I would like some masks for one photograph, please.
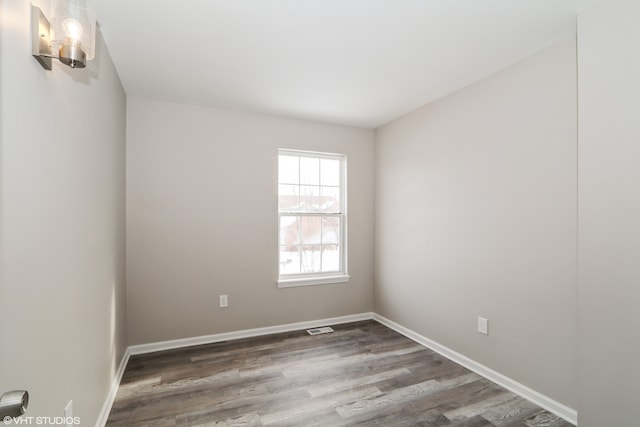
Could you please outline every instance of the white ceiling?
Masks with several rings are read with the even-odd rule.
[[[265,113],[373,128],[493,73],[536,52],[574,36],[576,12],[592,4],[595,0],[100,0],[98,4],[98,22],[127,94],[147,98]]]

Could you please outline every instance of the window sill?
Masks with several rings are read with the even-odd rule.
[[[296,287],[302,286],[319,285],[325,284],[344,283],[350,281],[350,275],[336,275],[334,276],[317,276],[305,278],[298,277],[294,278],[286,279],[279,279],[277,283],[279,288]]]

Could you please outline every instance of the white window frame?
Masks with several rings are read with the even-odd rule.
[[[278,207],[278,279],[277,283],[279,288],[326,284],[341,283],[349,282],[350,278],[348,271],[347,223],[347,155],[341,154],[307,151],[288,149],[278,149],[278,161],[281,155],[291,155],[291,156],[338,160],[340,161],[340,200],[341,206],[340,213],[334,213],[291,211],[281,211]],[[318,272],[280,275],[280,231],[281,217],[290,215],[303,216],[341,217],[341,225],[339,247],[340,245],[340,272]]]

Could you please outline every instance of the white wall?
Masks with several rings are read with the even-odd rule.
[[[283,118],[130,98],[127,109],[127,295],[129,344],[137,344],[366,312],[372,310],[373,208],[373,131]],[[349,263],[350,283],[277,289],[277,147],[345,153],[348,161]],[[218,308],[219,294],[229,294],[229,308]]]
[[[26,0],[2,0],[0,75],[0,157],[0,387],[0,393],[13,389],[26,389],[32,394],[28,416],[61,416],[68,401],[74,401],[74,415],[80,417],[83,425],[94,425],[105,399],[124,349],[124,292],[125,268],[124,213],[125,95],[103,41],[97,42],[97,58],[84,70],[72,70],[55,62],[53,71],[45,71],[30,54],[30,2]],[[48,12],[49,2],[36,2]]]
[[[575,407],[576,309],[576,141],[576,42],[570,41],[547,50],[460,91],[395,120],[379,129],[376,138],[376,234],[375,311],[566,405]],[[489,318],[489,336],[476,333],[477,316]]]
[[[579,15],[578,26],[579,66],[579,282],[578,303],[579,337],[578,357],[579,379],[579,422],[581,427],[621,426],[637,426],[640,422],[640,331],[640,154],[640,27],[638,23],[640,4],[637,0],[612,0],[603,2]]]

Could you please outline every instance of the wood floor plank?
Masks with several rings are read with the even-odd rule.
[[[572,425],[557,416],[546,411],[541,411],[531,416],[524,421],[524,425],[528,427],[568,427]]]
[[[458,421],[466,419],[470,417],[478,416],[487,411],[487,408],[490,408],[501,405],[505,405],[521,398],[506,390],[502,390],[494,395],[486,398],[475,403],[453,409],[454,410],[444,411],[443,413],[447,418],[453,421]]]
[[[261,416],[261,420],[264,425],[282,425],[285,421],[289,423],[297,419],[301,420],[307,417],[314,412],[328,410],[333,410],[337,407],[355,399],[366,399],[378,396],[382,394],[378,388],[370,386],[365,386],[339,392],[323,396],[322,398],[312,399],[302,405],[295,407],[286,407],[279,411],[272,411]]]
[[[280,426],[336,427],[345,426],[460,426],[477,427],[500,426],[543,427],[569,427],[569,423],[384,326],[373,320],[332,326],[335,332],[311,337],[303,330],[164,351],[131,357],[125,371],[107,423],[109,427],[131,426],[184,427],[225,426],[235,427]]]

